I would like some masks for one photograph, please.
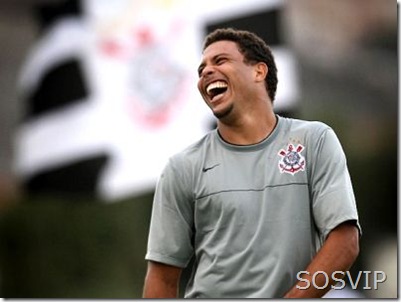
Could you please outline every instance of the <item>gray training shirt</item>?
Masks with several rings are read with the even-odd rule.
[[[199,141],[170,159],[159,180],[155,194],[146,259],[185,268],[194,254],[195,260],[192,275],[185,292],[185,298],[265,298],[282,297],[297,281],[297,273],[305,269],[330,231],[341,223],[350,220],[358,221],[356,204],[343,150],[333,130],[322,122],[311,122],[279,117],[278,123],[269,137],[256,145],[240,146],[225,143],[215,129]]]

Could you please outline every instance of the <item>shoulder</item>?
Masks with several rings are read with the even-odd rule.
[[[282,117],[281,116],[282,122],[283,120],[284,128],[288,131],[294,132],[292,131],[301,132],[314,133],[314,134],[318,133],[322,133],[328,130],[332,130],[332,128],[328,125],[320,121],[314,121],[306,120],[291,118],[286,118]]]
[[[295,142],[300,143],[310,151],[313,150],[320,150],[323,146],[327,146],[334,149],[341,149],[341,144],[335,132],[332,127],[323,122],[319,121],[311,121],[298,119],[288,118],[282,118],[282,122],[283,136],[286,141]]]
[[[298,119],[280,117],[282,124],[281,128],[284,136],[291,140],[292,139],[298,140],[307,144],[315,144],[326,137],[327,135],[336,137],[334,130],[330,126],[323,122],[319,121],[314,121]]]
[[[200,139],[179,152],[170,157],[169,164],[175,167],[180,168],[187,168],[199,165],[202,161],[207,151],[213,143],[217,134],[215,129],[205,135]]]

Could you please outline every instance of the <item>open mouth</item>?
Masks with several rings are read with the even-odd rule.
[[[227,91],[227,87],[228,87],[227,83],[222,81],[217,81],[210,84],[206,87],[206,90],[207,94],[210,98],[212,100],[217,96],[222,94]]]

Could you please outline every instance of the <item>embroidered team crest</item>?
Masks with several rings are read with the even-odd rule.
[[[282,157],[278,163],[279,169],[281,173],[288,173],[292,175],[300,171],[304,171],[305,167],[305,159],[301,154],[305,147],[299,144],[296,148],[292,143],[287,146],[287,150],[281,149],[278,154]]]

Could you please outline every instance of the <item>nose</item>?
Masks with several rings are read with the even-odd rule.
[[[214,73],[214,68],[210,65],[206,65],[203,69],[200,75],[202,77],[210,75]]]

